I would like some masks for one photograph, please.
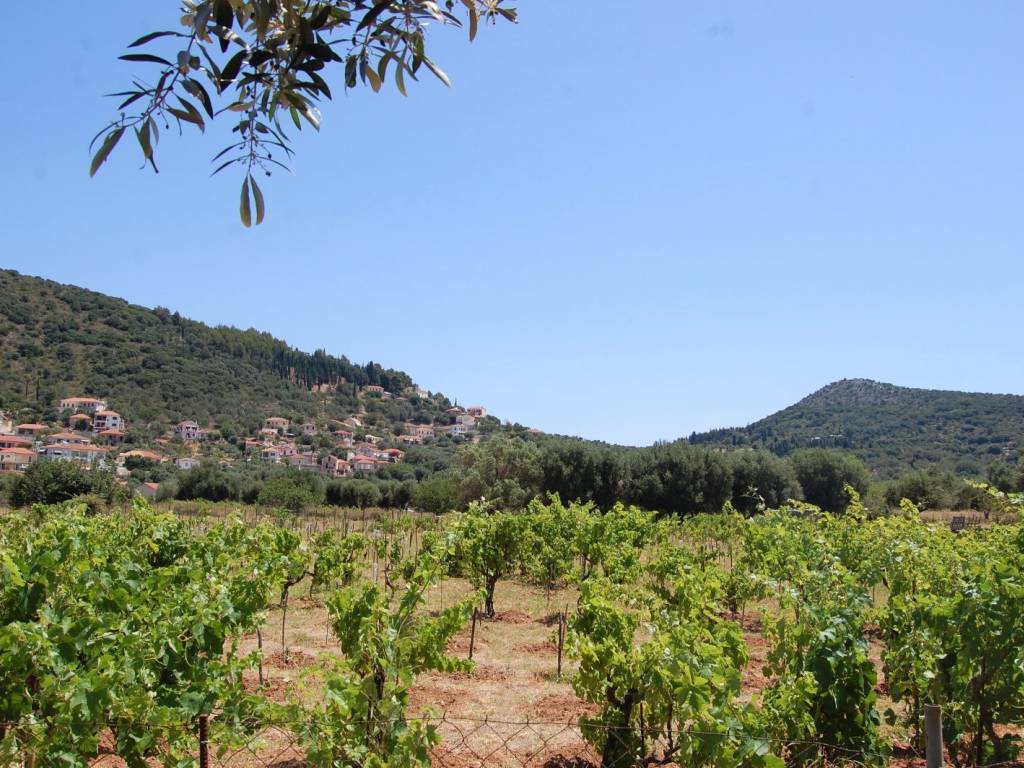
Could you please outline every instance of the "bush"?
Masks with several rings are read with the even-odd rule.
[[[865,495],[869,488],[869,471],[863,462],[852,454],[832,449],[806,449],[795,451],[790,457],[797,479],[803,491],[805,500],[829,512],[843,512],[849,503],[849,497],[845,489],[847,484],[854,488],[860,495]]]
[[[412,502],[416,507],[424,511],[439,514],[447,513],[456,509],[459,501],[459,486],[455,479],[447,474],[437,474],[419,483],[413,495]]]
[[[11,491],[11,505],[17,507],[23,507],[35,504],[58,504],[79,496],[94,494],[109,503],[114,499],[117,489],[115,478],[111,473],[97,469],[87,470],[74,461],[47,461],[41,460],[33,463],[26,471],[14,481]]]
[[[257,501],[261,505],[280,508],[293,512],[299,512],[317,504],[323,499],[322,485],[316,476],[299,472],[283,472],[267,479],[258,493]]]
[[[190,500],[203,499],[216,502],[239,499],[239,491],[237,478],[231,476],[214,462],[203,462],[200,466],[186,472],[181,475],[178,480],[178,488],[176,498],[180,500]]]
[[[328,504],[337,506],[358,507],[362,509],[379,505],[381,501],[381,493],[375,484],[366,480],[356,479],[358,480],[339,480],[329,483],[327,487],[325,497]]]

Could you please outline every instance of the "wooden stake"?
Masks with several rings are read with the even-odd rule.
[[[200,768],[209,768],[209,757],[208,728],[208,715],[204,714],[199,716],[199,721],[198,725],[199,731],[199,760]]]
[[[943,768],[943,743],[941,713],[941,708],[936,705],[924,705],[924,712],[926,739],[926,762],[927,768]]]
[[[259,666],[258,664],[259,681],[261,688],[265,683],[263,661],[264,661],[263,654],[263,644],[261,628],[257,628],[257,638],[258,648]]]
[[[471,631],[468,658],[472,661],[475,645],[475,636],[478,617],[478,609],[474,607],[472,616]]]
[[[565,612],[558,613],[558,626],[557,643],[558,647],[557,658],[557,677],[561,678],[562,674],[564,641],[565,637]]]

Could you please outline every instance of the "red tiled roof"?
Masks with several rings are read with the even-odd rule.
[[[133,450],[121,454],[121,457],[135,457],[147,459],[154,461],[162,461],[164,457],[161,455],[154,452],[143,450]]]
[[[21,424],[16,427],[16,429],[23,430],[23,429],[32,430],[38,431],[46,429],[45,425],[38,424],[32,423],[26,424]]]
[[[0,448],[0,453],[10,455],[12,454],[22,456],[36,456],[37,454],[34,450],[17,447],[10,448]]]
[[[95,416],[113,416],[120,417],[120,414],[115,411],[109,410],[102,411],[98,411]]]

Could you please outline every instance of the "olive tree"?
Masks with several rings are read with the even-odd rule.
[[[92,140],[95,151],[89,173],[94,176],[127,132],[133,133],[146,163],[157,171],[155,152],[161,129],[190,125],[204,133],[208,123],[221,116],[230,122],[234,139],[214,157],[214,174],[233,166],[242,170],[240,217],[245,226],[262,223],[266,203],[255,176],[283,168],[293,152],[285,125],[301,131],[304,124],[319,131],[321,119],[317,104],[333,97],[328,73],[339,72],[345,89],[367,86],[378,93],[389,80],[403,96],[409,83],[426,70],[449,86],[449,77],[426,53],[427,30],[430,25],[466,27],[472,41],[481,23],[516,20],[516,11],[503,0],[187,0],[168,4],[168,20],[178,20],[178,28],[148,32],[129,45],[130,52],[119,58],[134,64],[156,66],[158,73],[154,79],[133,78],[131,88],[113,95],[119,98],[118,115]],[[183,15],[176,14],[173,5],[182,5]]]

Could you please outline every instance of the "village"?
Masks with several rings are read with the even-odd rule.
[[[480,441],[479,423],[489,417],[485,406],[450,406],[444,410],[445,423],[404,423],[389,430],[374,428],[382,434],[373,434],[365,421],[365,401],[430,397],[428,393],[414,386],[396,395],[375,384],[359,388],[359,410],[346,418],[293,420],[279,415],[267,416],[252,434],[224,436],[217,427],[186,418],[155,437],[132,429],[126,418],[103,397],[67,396],[54,405],[57,417],[44,423],[20,422],[10,414],[0,411],[0,474],[24,473],[36,461],[70,461],[90,469],[112,470],[119,480],[146,498],[155,498],[161,486],[155,482],[138,482],[132,475],[132,466],[171,464],[178,471],[190,471],[208,460],[227,467],[249,462],[283,466],[320,474],[329,479],[371,477],[387,466],[403,462],[409,447],[435,443],[447,437],[455,442]]]

